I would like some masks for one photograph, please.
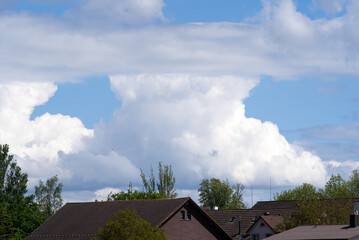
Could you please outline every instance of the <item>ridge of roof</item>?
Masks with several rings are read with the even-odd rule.
[[[85,202],[68,202],[64,205],[71,204],[96,204],[107,203],[120,202],[137,201],[158,201],[173,200],[190,199],[190,197],[181,197],[179,198],[171,198],[153,199],[142,199],[124,200],[109,200],[103,201]]]

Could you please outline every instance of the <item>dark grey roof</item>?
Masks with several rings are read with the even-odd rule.
[[[292,209],[294,210],[297,205],[298,200],[282,200],[280,201],[259,201],[251,208],[254,210],[267,210],[269,211],[275,209]]]
[[[346,225],[319,225],[315,226],[311,225],[312,226],[300,226],[283,232],[272,236],[268,238],[265,238],[265,240],[328,240],[332,239],[340,240],[344,240],[355,239],[359,237],[359,227],[354,228],[350,228]]]

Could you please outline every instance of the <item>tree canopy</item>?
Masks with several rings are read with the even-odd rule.
[[[198,190],[199,194],[199,201],[203,206],[208,207],[212,209],[216,206],[221,209],[238,208],[246,208],[246,206],[243,202],[243,195],[244,185],[238,183],[234,186],[230,186],[228,180],[222,181],[216,178],[209,179],[203,179]]]
[[[35,186],[35,193],[36,201],[38,202],[41,212],[47,217],[49,217],[62,207],[62,199],[61,194],[63,186],[63,184],[58,182],[59,181],[57,175],[47,179],[47,180],[45,184],[40,180],[39,181],[39,185]]]
[[[313,185],[305,183],[302,185],[290,190],[286,190],[279,193],[274,193],[274,200],[298,200],[297,206],[293,215],[291,214],[285,217],[285,220],[282,229],[288,229],[299,225],[320,224],[348,224],[349,220],[349,215],[354,213],[354,204],[352,198],[359,198],[359,175],[358,170],[354,170],[348,180],[345,180],[340,174],[332,175],[323,188],[317,190]]]
[[[14,158],[14,156],[9,154],[9,145],[0,145],[0,207],[1,211],[0,216],[1,221],[0,228],[0,236],[1,236],[7,239],[20,239],[24,238],[40,225],[45,219],[41,214],[35,201],[33,195],[26,196],[28,177],[26,173],[22,173],[21,169]]]
[[[105,224],[104,228],[98,228],[98,236],[93,240],[124,240],[122,239],[131,240],[166,240],[167,238],[164,233],[164,230],[157,227],[153,227],[150,223],[139,217],[135,210],[127,209],[120,211],[115,215]]]
[[[140,176],[142,180],[144,191],[133,190],[132,183],[130,183],[127,192],[123,191],[116,193],[108,195],[108,200],[124,200],[147,199],[154,199],[171,198],[175,198],[177,195],[175,188],[174,189],[175,179],[171,165],[163,165],[159,161],[158,168],[158,180],[156,180],[152,166],[150,169],[150,176],[147,180],[145,173],[141,170]]]

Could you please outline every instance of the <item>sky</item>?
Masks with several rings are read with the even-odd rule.
[[[38,181],[57,175],[64,185],[63,196],[65,202],[104,200],[109,193],[127,189],[129,183],[141,191],[140,168],[148,175],[151,165],[155,170],[159,162],[172,166],[176,180],[175,186],[179,196],[190,196],[197,200],[199,184],[205,178],[227,179],[232,184],[240,182],[245,185],[244,199],[249,206],[259,200],[270,200],[270,193],[297,186],[305,182],[322,188],[332,174],[340,174],[346,178],[359,166],[359,66],[358,0],[229,0],[223,1],[203,0],[1,0],[0,6],[0,143],[8,144],[18,163],[29,178],[28,189],[31,194]]]

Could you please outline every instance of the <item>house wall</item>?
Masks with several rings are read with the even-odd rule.
[[[165,233],[169,240],[184,240],[182,239],[191,240],[206,240],[229,239],[225,235],[215,228],[213,224],[207,219],[195,208],[190,204],[181,209],[170,219],[161,227],[165,230]],[[181,220],[181,211],[185,211],[185,220]],[[189,221],[187,218],[187,214],[189,211],[191,214],[191,218]]]
[[[252,235],[257,234],[258,234],[259,237],[258,240],[268,237],[268,234],[273,235],[274,233],[270,227],[261,219],[260,218],[250,230],[248,233],[249,235],[250,233],[250,239],[252,240],[253,238]],[[257,240],[256,238],[253,239],[256,239]],[[263,224],[265,225],[262,225]]]

